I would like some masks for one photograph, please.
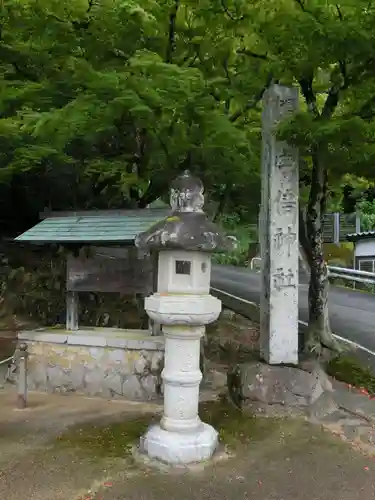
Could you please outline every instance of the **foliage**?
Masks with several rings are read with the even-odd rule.
[[[351,385],[359,389],[364,389],[371,394],[375,394],[375,378],[370,369],[363,366],[353,357],[346,355],[341,355],[332,359],[327,365],[326,370],[329,375],[341,381]]]
[[[220,213],[238,213],[244,223],[254,223],[259,200],[260,108],[256,106],[271,78],[284,83],[299,83],[302,92],[301,113],[281,130],[302,148],[301,183],[309,186],[311,146],[323,138],[329,146],[327,151],[332,195],[339,189],[347,172],[372,175],[373,141],[371,116],[373,77],[367,55],[372,53],[373,44],[371,22],[374,12],[367,2],[336,4],[332,2],[284,0],[273,6],[261,0],[251,3],[238,0],[195,1],[150,0],[139,4],[135,0],[98,2],[42,0],[5,0],[1,11],[2,23],[0,47],[1,96],[0,141],[2,197],[4,207],[17,203],[24,207],[25,224],[46,206],[57,209],[144,206],[164,193],[171,177],[181,168],[190,167],[203,177],[209,196],[218,202]],[[330,120],[316,120],[315,112],[322,112],[337,97],[338,101]]]
[[[217,254],[213,256],[214,263],[246,267],[249,263],[249,259],[253,256],[251,252],[253,248],[255,255],[258,240],[257,231],[257,227],[253,225],[247,225],[242,223],[240,214],[234,214],[226,215],[224,214],[218,221],[219,225],[229,234],[235,236],[237,240],[237,247],[232,251],[225,254]]]
[[[2,27],[0,46],[1,98],[0,117],[0,149],[1,161],[0,178],[5,199],[10,189],[34,217],[46,206],[56,208],[85,208],[145,206],[165,192],[171,177],[179,170],[188,167],[200,173],[212,198],[220,200],[222,192],[241,198],[257,178],[252,175],[258,158],[259,123],[250,120],[247,127],[240,126],[241,109],[259,88],[259,78],[252,82],[237,59],[227,62],[237,42],[219,11],[206,26],[208,11],[190,2],[148,1],[137,4],[134,0],[97,2],[80,0],[67,1],[7,0],[1,9]]]
[[[361,201],[358,205],[359,210],[361,214],[361,230],[366,231],[375,230],[375,200],[370,201],[365,199]]]

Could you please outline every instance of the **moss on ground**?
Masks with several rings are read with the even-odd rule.
[[[369,394],[375,394],[375,377],[369,369],[363,366],[353,357],[346,355],[340,355],[329,361],[326,367],[327,374],[338,380],[354,386],[360,388],[366,389]]]
[[[132,419],[125,419],[119,422],[110,423],[106,425],[100,422],[91,423],[73,427],[58,437],[56,441],[57,446],[76,450],[100,458],[110,457],[111,458],[124,458],[130,451],[132,446],[138,441],[140,436],[144,433],[153,420],[153,415],[142,415]]]
[[[257,417],[251,414],[243,412],[237,409],[225,399],[203,403],[200,408],[200,416],[203,421],[213,426],[219,432],[220,442],[233,448],[240,444],[245,445],[251,442],[260,441],[271,435],[280,428],[281,419],[277,419]]]
[[[83,453],[85,455],[89,454],[93,458],[124,458],[130,453],[131,447],[139,442],[139,437],[144,434],[149,425],[160,418],[150,415],[141,415],[134,419],[128,418],[121,421],[107,424],[96,422],[73,427],[57,438],[55,445],[61,447]],[[262,440],[269,436],[280,427],[280,420],[255,417],[237,410],[225,400],[216,401],[203,403],[200,407],[200,416],[203,421],[209,423],[217,429],[222,443],[232,448],[241,445]]]

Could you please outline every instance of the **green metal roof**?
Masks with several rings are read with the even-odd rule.
[[[98,212],[93,211],[81,212],[77,212],[53,213],[32,228],[15,238],[17,242],[46,243],[58,242],[65,243],[93,243],[97,242],[118,243],[132,243],[137,235],[147,229],[152,225],[170,214],[170,210],[160,209],[137,209],[139,210]]]

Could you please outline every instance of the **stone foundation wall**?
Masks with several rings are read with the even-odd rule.
[[[162,337],[150,337],[148,332],[144,333],[115,336],[108,334],[94,335],[78,333],[71,334],[38,332],[27,332],[19,335],[19,339],[27,342],[29,349],[28,378],[28,386],[30,390],[35,390],[66,393],[73,392],[81,393],[88,396],[99,396],[107,398],[123,398],[142,401],[157,398],[162,394],[161,374],[164,358],[164,342]]]

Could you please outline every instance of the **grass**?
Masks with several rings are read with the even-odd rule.
[[[330,361],[328,363],[326,367],[327,374],[335,378],[340,381],[350,384],[356,387],[366,389],[369,394],[375,394],[375,377],[369,369],[361,365],[357,360],[350,356],[344,354],[334,358]]]
[[[96,459],[109,458],[124,458],[129,455],[132,447],[139,442],[140,436],[145,433],[149,425],[155,421],[155,417],[151,415],[143,415],[133,419],[127,419],[106,425],[99,422],[75,426],[57,438],[55,445],[58,447],[77,451]],[[280,419],[258,418],[254,416],[238,411],[224,399],[219,401],[207,402],[200,406],[200,416],[203,421],[210,424],[219,431],[220,441],[231,448],[263,440],[273,434],[279,427]]]

